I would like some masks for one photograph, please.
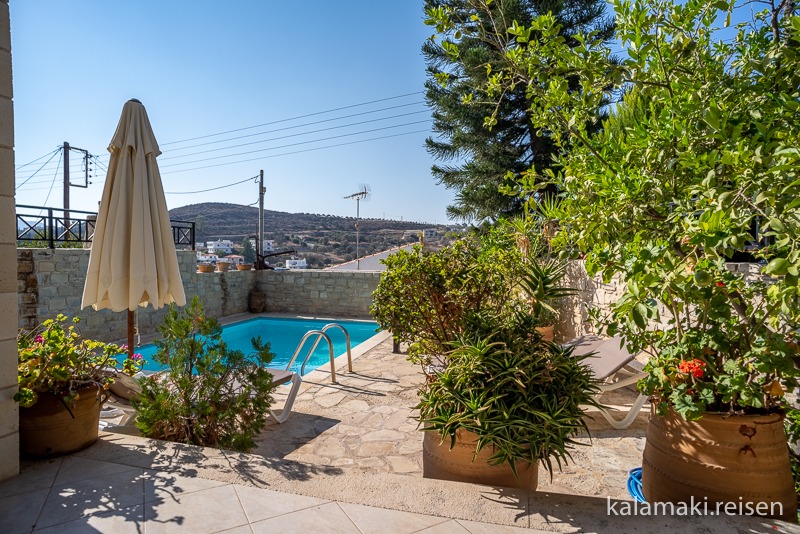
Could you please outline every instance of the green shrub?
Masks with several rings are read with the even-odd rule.
[[[241,351],[229,349],[221,338],[221,327],[215,319],[206,317],[199,299],[195,297],[189,306],[180,312],[173,304],[159,329],[162,338],[156,342],[158,350],[154,360],[167,367],[166,371],[141,379],[142,393],[133,404],[138,411],[136,425],[145,437],[197,445],[217,447],[245,451],[255,447],[253,438],[265,426],[274,388],[271,375],[265,368],[274,356],[268,343],[263,343],[259,337],[252,340],[254,353],[248,357]]]

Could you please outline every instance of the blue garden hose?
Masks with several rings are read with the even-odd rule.
[[[627,483],[627,488],[630,495],[633,498],[638,502],[642,503],[646,502],[642,492],[642,483],[641,479],[642,475],[642,469],[640,466],[629,471],[629,475]]]

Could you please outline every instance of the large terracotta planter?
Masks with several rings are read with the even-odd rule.
[[[38,458],[58,456],[75,452],[86,448],[97,441],[99,433],[99,420],[102,403],[105,399],[105,395],[97,396],[98,387],[90,387],[79,390],[79,397],[73,405],[65,404],[60,397],[49,393],[40,394],[36,403],[32,407],[19,409],[20,454],[24,457]]]
[[[545,341],[553,341],[555,336],[554,335],[554,325],[550,325],[548,326],[544,326],[536,327],[536,329],[542,336]]]
[[[230,268],[231,264],[228,262],[217,262],[216,266],[218,271],[221,272],[228,272]]]
[[[643,458],[642,483],[644,497],[649,502],[696,503],[708,502],[708,509],[717,512],[715,503],[735,503],[737,513],[748,513],[747,503],[751,503],[752,510],[759,503],[780,503],[770,506],[769,512],[758,514],[793,521],[797,521],[797,505],[782,414],[759,416],[724,416],[717,414],[706,414],[699,421],[687,422],[673,411],[662,417],[651,412]]]
[[[252,264],[246,263],[242,263],[244,264],[237,264],[236,266],[237,270],[242,271],[248,271],[252,270]]]
[[[517,464],[519,480],[516,479],[508,464],[497,466],[490,466],[487,461],[494,453],[490,447],[484,447],[473,461],[476,448],[477,436],[471,432],[459,431],[455,445],[451,450],[449,437],[440,445],[441,435],[434,432],[425,432],[423,442],[423,477],[503,487],[523,488],[533,491],[538,487],[538,464]]]

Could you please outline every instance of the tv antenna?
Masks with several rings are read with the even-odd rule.
[[[360,236],[359,228],[360,208],[360,200],[368,201],[371,196],[371,190],[369,184],[359,184],[359,191],[350,195],[344,197],[344,199],[352,199],[356,200],[357,207],[356,224],[355,222],[356,234],[356,260],[357,270],[360,270],[359,238]]]

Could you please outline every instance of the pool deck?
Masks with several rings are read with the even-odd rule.
[[[628,470],[640,465],[646,426],[646,409],[628,430],[614,430],[600,416],[590,421],[591,435],[577,438],[584,445],[573,452],[574,461],[550,477],[542,471],[537,492],[475,485],[422,478],[421,435],[413,418],[417,387],[423,382],[419,368],[407,362],[404,354],[393,354],[391,341],[385,334],[354,351],[353,372],[347,372],[346,358],[337,359],[337,385],[323,368],[306,375],[291,416],[283,425],[269,424],[257,439],[258,447],[248,454],[148,440],[135,435],[135,428],[125,427],[102,433],[100,441],[85,451],[54,460],[24,463],[21,475],[0,484],[0,532],[128,532],[255,533],[262,532],[449,533],[592,532],[783,532],[800,533],[798,526],[768,519],[730,516],[610,516],[608,505],[619,511],[630,501],[625,485]],[[631,391],[602,400],[613,405],[631,402],[635,394]]]

